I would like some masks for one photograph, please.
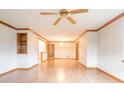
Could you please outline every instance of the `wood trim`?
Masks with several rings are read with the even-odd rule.
[[[2,76],[12,72],[16,71],[17,68],[10,70],[6,72],[0,74],[0,76]]]
[[[79,62],[77,62],[86,68],[89,69],[96,69],[107,75],[112,78],[117,80],[118,81],[122,83],[124,83],[124,81],[118,78],[107,72],[100,69],[101,68],[95,67],[87,67],[83,64]]]
[[[53,58],[56,59],[68,59],[77,60],[75,58]]]
[[[77,62],[85,68],[87,68],[85,65],[80,62]]]
[[[113,18],[109,21],[97,29],[93,29],[89,30],[91,29],[84,31],[77,39],[76,38],[74,42],[75,42],[82,37],[85,33],[90,32],[96,32],[111,24],[124,16],[124,12],[123,12],[117,16]]]
[[[15,30],[30,30],[30,28],[17,28],[1,20],[0,21],[1,25],[2,24]]]
[[[98,70],[111,77],[112,78],[113,78],[121,82],[122,83],[124,83],[124,81],[118,78],[107,72],[102,70],[103,69],[97,68],[97,70]]]
[[[79,36],[74,42],[75,42],[80,39],[83,35],[87,33],[87,31],[85,31],[80,35]]]
[[[42,63],[45,62],[49,61],[48,60],[47,58],[46,60],[42,61]]]
[[[49,41],[47,39],[35,32],[31,29],[29,28],[17,28],[1,20],[0,19],[0,23],[15,30],[29,30],[30,31],[41,38],[42,38],[47,41]]]
[[[39,64],[37,64],[33,66],[28,68],[18,68],[15,70],[29,70],[33,68]]]
[[[75,43],[76,47],[75,48],[75,53],[76,51],[75,56],[76,60],[79,60],[79,41]]]
[[[94,29],[91,29],[87,30],[87,32],[94,32],[98,31]]]
[[[48,41],[48,43],[74,43],[74,41]]]
[[[124,12],[122,12],[122,13],[112,19],[106,23],[102,26],[97,29],[93,29],[84,31],[81,35],[79,35],[79,37],[74,41],[49,41],[50,42],[54,42],[58,43],[63,42],[63,43],[67,42],[72,43],[76,42],[79,38],[80,40],[80,37],[82,37],[85,33],[90,32],[96,32],[100,30],[114,22],[124,16]],[[28,30],[32,32],[38,36],[42,38],[47,41],[48,41],[47,39],[35,32],[29,28],[17,28],[5,22],[0,20],[0,23],[9,27],[15,30]]]
[[[85,34],[88,32],[97,32],[97,30],[93,30],[95,29],[91,30],[87,30],[82,33],[74,42],[75,42],[79,39]]]
[[[88,67],[80,62],[77,62],[86,68],[89,69],[97,69],[97,67]]]
[[[31,29],[29,27],[30,30],[28,31],[30,31],[41,38],[48,42],[48,40],[44,37],[35,32]]]
[[[0,23],[4,25],[13,29],[16,30],[17,28],[5,22],[0,20]]]
[[[33,67],[25,68],[16,68],[11,70],[4,73],[0,74],[0,76],[2,76],[15,71],[18,70],[29,70],[33,68],[38,65],[40,64],[36,64],[36,65],[31,66]]]
[[[122,13],[112,19],[99,28],[95,30],[97,30],[98,31],[107,26],[111,24],[117,20],[123,17],[124,16],[124,12],[122,12]]]
[[[87,67],[87,69],[97,69],[97,67]]]
[[[16,28],[16,30],[30,30],[30,28]]]

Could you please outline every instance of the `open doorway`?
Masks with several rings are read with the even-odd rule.
[[[48,44],[48,59],[53,59],[54,58],[54,54],[55,48],[54,44]]]

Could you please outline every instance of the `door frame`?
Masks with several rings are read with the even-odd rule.
[[[76,42],[76,60],[79,60],[79,42],[80,41]]]

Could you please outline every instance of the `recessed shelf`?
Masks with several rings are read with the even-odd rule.
[[[27,54],[27,33],[17,33],[17,53],[20,54]]]

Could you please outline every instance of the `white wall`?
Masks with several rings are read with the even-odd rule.
[[[75,44],[73,43],[63,43],[62,45],[59,43],[54,43],[55,45],[55,58],[75,58]]]
[[[29,40],[28,36],[30,35],[28,33],[30,33],[26,30],[22,30],[17,32],[18,33],[27,33],[27,41],[28,45],[27,43],[27,54],[17,54],[17,68],[27,68],[29,63],[29,54],[28,56],[29,50],[29,41],[28,43]]]
[[[87,35],[88,35],[87,44],[87,67],[97,67],[97,32],[88,32]]]
[[[29,31],[28,38],[28,42],[29,46],[28,44],[28,49],[29,53],[28,51],[29,59],[29,67],[33,67],[31,66],[35,65],[39,63],[38,60],[38,39],[36,35],[30,32]]]
[[[38,37],[33,33],[29,31],[25,30],[19,31],[17,31],[11,28],[4,25],[0,24],[0,74],[1,74],[14,69],[17,68],[28,68],[33,66],[37,64],[38,64],[38,38],[40,37]],[[28,37],[27,44],[28,42],[27,47],[28,45],[27,50],[27,54],[17,54],[17,52],[16,33],[27,33]]]
[[[41,40],[39,40],[39,62],[41,62],[41,59],[43,61],[47,60],[47,55],[46,46],[46,42],[45,42]]]
[[[16,64],[17,66],[16,61],[16,31],[12,29],[1,24],[0,25],[0,74],[16,68]]]
[[[17,54],[17,60],[18,68],[28,68],[33,66],[34,65],[38,64],[38,39],[36,35],[31,32],[30,32],[26,30],[22,30],[24,31],[19,31],[16,33],[27,33],[27,44],[28,42],[27,47],[27,54]]]
[[[96,67],[97,65],[97,32],[88,32],[82,36],[78,41],[79,41],[79,62],[86,66],[87,67]]]
[[[28,67],[29,63],[29,58],[28,54],[17,54],[17,68],[28,68],[29,66]]]
[[[98,32],[98,67],[103,70],[111,74],[116,77],[121,79],[124,80],[124,63],[121,62],[121,61],[124,57],[123,53],[124,45],[123,47],[124,43],[124,18],[122,18],[117,21],[109,25]]]
[[[87,40],[88,38],[86,33],[85,35],[84,35],[78,40],[79,42],[79,62],[86,66],[87,66]]]

